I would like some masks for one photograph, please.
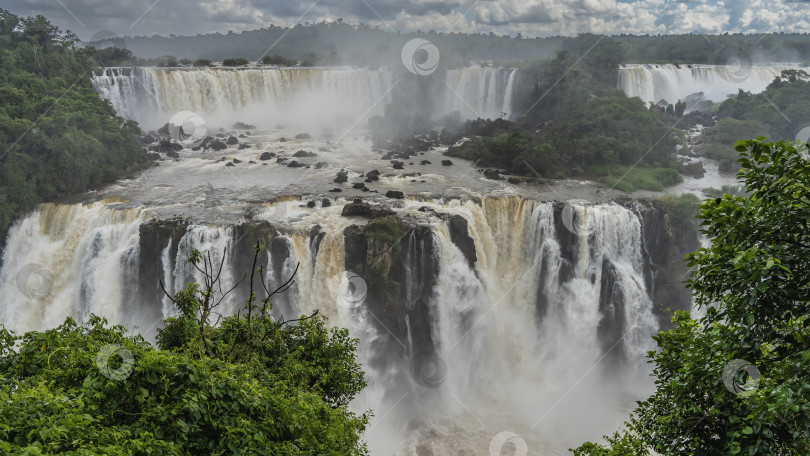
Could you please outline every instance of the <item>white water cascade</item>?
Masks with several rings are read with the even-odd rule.
[[[105,68],[91,79],[94,88],[104,98],[109,100],[119,115],[137,121],[146,129],[161,127],[177,111],[191,111],[203,116],[210,125],[229,126],[236,120],[266,128],[282,125],[320,126],[327,125],[364,125],[363,121],[374,115],[382,115],[398,83],[392,71],[351,68],[202,68],[192,69],[143,67],[139,68]],[[448,71],[438,88],[441,94],[435,108],[440,115],[459,110],[462,119],[495,118],[510,115],[517,69],[471,67]]]
[[[512,104],[515,81],[517,74],[516,69],[470,67],[447,71],[444,82],[445,86],[441,112],[448,113],[457,110],[461,113],[461,118],[465,119],[509,117],[512,113]]]
[[[651,335],[658,329],[645,283],[641,223],[637,214],[615,203],[573,207],[582,223],[574,234],[558,232],[553,204],[516,198],[485,198],[481,201],[407,201],[400,213],[416,217],[429,227],[432,254],[438,267],[428,306],[429,324],[437,359],[446,366],[446,375],[427,388],[402,361],[401,369],[375,370],[370,361],[388,332],[372,314],[377,303],[365,302],[357,309],[339,305],[340,281],[347,253],[343,229],[361,220],[340,216],[344,200],[300,218],[301,209],[291,209],[292,225],[279,235],[289,248],[289,258],[270,258],[266,268],[270,284],[286,280],[295,264],[301,262],[295,286],[287,300],[274,308],[288,317],[318,309],[334,324],[347,327],[361,340],[359,358],[368,374],[369,386],[352,405],[358,410],[376,411],[367,436],[373,455],[452,454],[487,455],[493,435],[504,430],[520,434],[534,454],[566,454],[566,448],[609,432],[622,420],[636,395],[645,390],[643,354],[652,347]],[[67,317],[92,312],[152,334],[160,319],[175,312],[169,302],[147,303],[137,295],[138,270],[143,268],[139,227],[147,221],[147,209],[116,209],[113,202],[84,205],[47,205],[14,224],[9,234],[0,272],[0,322],[17,332],[55,327]],[[171,291],[198,277],[185,261],[192,249],[211,252],[216,264],[223,250],[234,251],[234,228],[191,224],[174,244],[156,245],[159,276]],[[455,243],[444,219],[416,210],[423,206],[465,218],[478,261],[471,267]],[[600,337],[600,323],[609,311],[620,324],[621,337],[607,345]],[[418,323],[407,320],[409,337],[399,341],[409,357],[416,353],[410,337]],[[44,284],[20,276],[28,264],[37,264]],[[309,228],[319,224],[325,234],[316,247]],[[222,280],[233,281],[242,271],[226,270]],[[226,301],[220,311],[232,314],[237,303]],[[618,366],[615,356],[624,359],[619,376],[607,374]],[[605,292],[606,270],[613,276],[612,291]],[[402,286],[417,287],[419,282],[408,278]],[[407,277],[418,277],[415,263]],[[272,265],[284,263],[279,275]]]
[[[762,92],[784,69],[791,67],[787,65],[768,65],[748,67],[717,65],[630,64],[620,67],[618,77],[618,88],[622,89],[628,96],[641,98],[645,103],[657,103],[662,100],[669,104],[673,104],[680,100],[685,101],[691,95],[702,92],[704,99],[720,103],[730,95],[735,94],[740,90],[756,93]]]
[[[221,68],[179,69],[145,68],[107,68],[92,77],[93,86],[100,95],[110,101],[118,114],[141,123],[146,128],[154,128],[162,125],[177,111],[193,111],[203,116],[209,121],[229,125],[235,120],[265,127],[272,127],[278,124],[322,125],[334,123],[344,117],[348,123],[382,112],[385,104],[390,102],[391,72],[346,68],[297,68],[227,69]]]

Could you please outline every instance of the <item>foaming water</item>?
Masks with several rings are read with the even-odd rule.
[[[91,79],[94,88],[102,97],[109,100],[119,115],[137,121],[146,129],[161,127],[177,111],[193,111],[203,116],[209,125],[230,126],[236,119],[268,129],[277,125],[294,125],[307,128],[329,126],[351,127],[362,124],[371,116],[384,114],[385,108],[392,101],[392,94],[398,82],[393,71],[356,68],[190,68],[138,68],[105,68]],[[494,118],[510,115],[517,70],[485,67],[471,67],[448,71],[438,88],[440,95],[435,106],[429,107],[430,114],[440,116],[457,110],[463,119]]]
[[[789,65],[769,66],[754,66],[747,68],[719,65],[707,65],[640,64],[636,65],[625,65],[619,69],[618,85],[628,96],[641,98],[645,103],[658,103],[661,99],[672,105],[680,100],[685,101],[690,95],[702,92],[705,99],[717,102],[723,101],[730,95],[735,94],[740,90],[756,93],[762,92],[783,70],[790,67]]]
[[[582,223],[576,233],[567,232],[553,203],[506,197],[479,200],[405,200],[397,211],[428,231],[422,251],[431,253],[437,267],[427,303],[428,329],[403,313],[407,335],[394,343],[402,346],[403,359],[381,365],[374,364],[391,333],[373,312],[381,304],[368,300],[352,307],[340,302],[341,276],[346,266],[346,227],[366,221],[341,215],[345,199],[335,199],[331,207],[308,210],[295,201],[275,203],[254,216],[259,220],[278,218],[279,233],[266,263],[266,281],[272,286],[284,282],[299,263],[295,287],[275,302],[274,313],[289,318],[319,310],[331,325],[347,327],[360,341],[358,358],[367,373],[369,386],[351,405],[356,411],[375,410],[366,437],[373,455],[489,454],[493,436],[505,430],[519,435],[534,454],[565,454],[566,448],[615,430],[634,400],[651,387],[643,361],[657,327],[644,277],[640,220],[634,212],[616,204],[578,205],[573,208]],[[238,280],[243,272],[230,268],[238,239],[234,227],[191,224],[173,242],[165,238],[154,249],[158,265],[143,265],[139,227],[148,220],[146,209],[118,209],[114,203],[84,205],[46,205],[16,223],[10,232],[0,275],[1,322],[18,331],[58,326],[66,316],[92,312],[108,317],[111,322],[153,328],[176,311],[166,298],[159,305],[153,322],[143,321],[143,309],[151,304],[137,297],[140,272],[146,266],[157,267],[157,275],[172,291],[201,276],[185,260],[193,249],[211,253],[215,265],[226,251],[224,284]],[[423,285],[413,233],[405,237],[404,306],[412,310]],[[31,297],[20,289],[16,274],[26,263],[37,263],[53,275],[53,285],[47,296]],[[424,207],[465,218],[477,259],[472,267],[456,243],[445,218],[418,209]],[[423,348],[415,339],[427,330],[439,364],[412,369]],[[231,315],[242,303],[226,299],[218,312]],[[616,335],[606,337],[602,327],[608,314]],[[434,376],[427,384],[422,375]]]

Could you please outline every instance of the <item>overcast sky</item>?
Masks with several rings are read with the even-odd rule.
[[[364,23],[384,29],[403,32],[436,30],[446,32],[491,32],[514,35],[519,32],[526,36],[572,35],[583,32],[618,34],[643,34],[765,32],[810,32],[810,0],[478,0],[322,0],[318,1],[274,0],[4,0],[1,7],[21,16],[41,14],[63,29],[71,30],[85,41],[100,31],[111,31],[119,35],[194,35],[200,33],[252,30],[270,25],[289,25],[341,18],[352,24]]]

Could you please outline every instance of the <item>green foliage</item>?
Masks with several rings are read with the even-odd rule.
[[[261,300],[253,294],[240,314],[222,319],[216,327],[208,321],[213,304],[219,297],[218,278],[208,274],[204,284],[190,284],[175,295],[180,314],[167,320],[155,348],[138,336],[126,336],[124,326],[107,327],[105,320],[91,315],[82,326],[70,319],[55,329],[18,336],[0,328],[0,448],[4,454],[213,455],[237,454],[296,455],[360,455],[368,453],[360,438],[370,415],[357,415],[347,410],[347,404],[365,385],[363,374],[353,357],[358,341],[349,337],[346,329],[327,328],[324,320],[315,314],[295,322],[275,320],[269,315],[271,291]],[[118,344],[133,355],[132,369],[121,377],[104,376],[98,365],[97,354],[107,344]],[[196,266],[207,261],[197,251],[189,260]],[[123,360],[119,356],[108,363],[109,369],[120,369]]]
[[[69,33],[63,33],[42,17],[20,18],[0,9],[0,233],[4,232],[15,217],[34,208],[40,202],[70,193],[82,192],[118,178],[125,172],[147,164],[145,153],[134,137],[140,131],[136,123],[118,117],[109,103],[101,99],[92,87],[88,76],[95,65],[93,48],[75,48],[76,37]]]
[[[806,158],[807,146],[783,142],[765,143],[760,139],[737,143],[736,148],[741,155],[739,178],[744,184],[745,196],[726,194],[719,198],[706,200],[701,206],[702,230],[713,242],[686,257],[693,270],[689,283],[696,304],[705,309],[705,316],[696,320],[687,313],[678,313],[673,317],[674,329],[655,335],[659,350],[649,353],[656,378],[657,391],[647,400],[641,401],[621,434],[662,455],[703,454],[760,455],[805,455],[810,453],[810,384],[807,373],[810,368],[810,269],[810,163]],[[724,369],[736,358],[748,362],[762,375],[758,380],[742,382],[745,377],[724,375]],[[620,454],[618,435],[606,447],[587,443],[574,452],[579,456]],[[733,379],[742,389],[733,394],[727,384]]]
[[[661,191],[665,188],[676,184],[682,182],[682,178],[674,169],[668,168],[642,167],[639,166],[635,167],[619,165],[613,166],[592,166],[593,173],[597,181],[612,188],[627,192],[632,192],[638,189],[656,191]]]
[[[197,67],[206,66],[212,66],[212,64],[211,60],[207,59],[197,59],[193,61],[193,66]]]
[[[289,59],[279,55],[266,55],[261,59],[261,63],[266,65],[287,66],[294,66],[298,63],[295,60]]]
[[[243,58],[239,57],[235,58],[227,58],[223,60],[222,65],[225,66],[235,67],[236,66],[241,66],[249,64],[249,61]]]

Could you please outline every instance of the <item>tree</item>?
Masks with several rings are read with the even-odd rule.
[[[264,287],[261,268],[256,268],[256,259],[263,246],[257,245],[250,285],[261,282],[263,291],[250,294],[245,306],[216,325],[207,321],[222,296],[216,264],[194,251],[189,261],[204,272],[204,284],[191,283],[174,295],[180,314],[167,320],[155,348],[138,336],[126,336],[124,326],[107,326],[105,320],[92,315],[81,326],[69,318],[58,328],[19,336],[0,328],[0,454],[216,455],[231,454],[294,455],[362,455],[368,452],[360,437],[368,421],[369,414],[356,415],[347,409],[347,404],[365,385],[363,374],[353,357],[358,341],[349,337],[346,329],[327,328],[324,319],[315,314],[291,322],[270,317],[272,291]]]
[[[764,455],[810,455],[810,230],[810,165],[807,145],[785,142],[767,143],[761,138],[737,143],[736,150],[741,153],[739,179],[744,182],[747,197],[726,195],[703,202],[700,216],[704,233],[713,240],[710,247],[702,248],[686,257],[694,270],[688,283],[697,305],[706,311],[702,318],[693,318],[687,313],[678,313],[672,318],[676,328],[654,336],[659,349],[649,354],[655,370],[657,390],[649,399],[641,401],[623,430],[608,438],[608,446],[589,443],[574,451],[574,455],[638,455],[653,450],[663,455],[699,454]]]

